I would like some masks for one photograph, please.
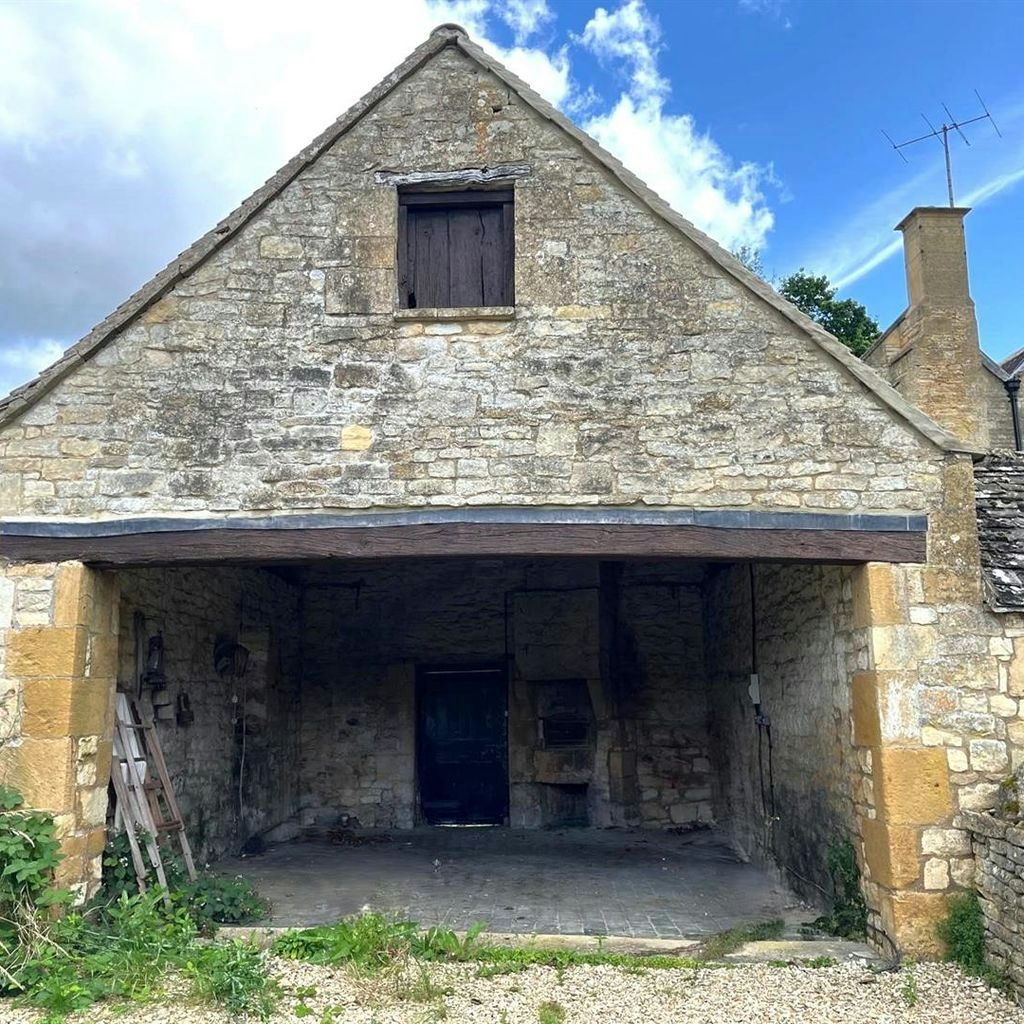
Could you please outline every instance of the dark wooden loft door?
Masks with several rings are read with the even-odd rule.
[[[506,717],[507,697],[505,673],[503,667],[465,670],[420,670],[418,677],[418,773],[422,814],[429,824],[503,824],[508,814],[507,734]]]
[[[511,306],[514,301],[514,218],[512,196],[510,192],[414,193],[400,195],[399,224],[399,286],[401,305],[406,308]]]

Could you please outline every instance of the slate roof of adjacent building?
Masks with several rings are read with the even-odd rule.
[[[1001,367],[1008,376],[1012,376],[1019,375],[1024,369],[1024,348],[1021,348],[1002,361]]]
[[[446,23],[435,29],[427,40],[402,63],[222,221],[169,264],[47,369],[0,401],[0,427],[17,417],[89,358],[225,244],[378,103],[444,48],[452,45],[507,85],[525,104],[568,134],[627,190],[659,217],[686,237],[724,271],[797,326],[865,388],[915,430],[943,450],[982,454],[978,449],[949,433],[905,398],[859,358],[711,238],[676,211],[625,166],[525,83],[474,43],[460,26]]]
[[[975,487],[981,558],[986,590],[986,602],[996,611],[1024,611],[1024,453],[1010,452],[995,452],[975,464]]]

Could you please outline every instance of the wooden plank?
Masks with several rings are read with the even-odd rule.
[[[502,232],[504,284],[502,299],[497,305],[514,305],[515,300],[514,279],[515,253],[515,217],[514,204],[511,198],[502,206]]]
[[[126,782],[121,771],[121,762],[115,760],[111,774],[111,781],[114,789],[117,806],[117,814],[127,835],[129,844],[132,861],[140,891],[146,892],[146,870],[136,834],[132,815],[129,811],[129,799]]]
[[[115,728],[121,751],[114,767],[119,773],[124,765],[128,776],[126,792],[128,798],[125,819],[134,823],[144,834],[144,842],[150,862],[157,876],[158,882],[162,889],[164,902],[169,908],[168,886],[157,842],[158,831],[149,806],[143,793],[144,776],[133,748],[133,736],[124,726],[126,719],[121,717],[121,706]],[[119,702],[124,696],[119,695]]]
[[[410,245],[407,210],[406,206],[399,206],[398,213],[397,240],[397,258],[399,302],[400,308],[410,308],[409,300],[411,290],[412,255],[410,251]]]
[[[449,307],[449,259],[448,218],[447,211],[428,210],[411,212],[408,218],[408,230],[413,235],[412,274],[412,281],[409,301],[411,308]]]
[[[498,306],[510,304],[506,286],[507,273],[505,264],[506,256],[503,234],[503,209],[499,207],[481,212],[481,230],[479,259],[481,270],[481,306]]]
[[[38,537],[3,535],[4,556],[16,561],[48,561],[79,560],[98,567],[225,563],[246,564],[297,563],[321,560],[438,557],[516,557],[667,558],[736,561],[855,563],[870,561],[923,562],[926,558],[926,533],[922,531],[892,531],[724,528],[700,526],[634,524],[445,523],[417,525],[295,529],[224,529],[139,533],[100,537]]]
[[[484,270],[483,259],[485,255],[483,246],[485,232],[484,217],[488,216],[493,220],[496,215],[494,211],[471,208],[450,210],[448,213],[449,261],[449,306],[454,307],[480,307],[488,304],[485,300]]]
[[[197,876],[191,849],[184,826],[184,821],[162,751],[158,734],[151,720],[144,720],[137,707],[133,703],[133,713],[142,723],[147,749],[152,758],[158,780],[158,785],[161,789],[169,810],[175,831],[179,840],[183,857],[190,880],[194,881]]]

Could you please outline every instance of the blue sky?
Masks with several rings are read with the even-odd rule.
[[[826,0],[448,0],[376,0],[372,3],[290,0],[288,20],[267,0],[0,0],[0,393],[19,384],[60,353],[255,188],[394,66],[441,21],[455,21],[617,154],[682,212],[730,248],[744,243],[762,248],[767,271],[782,275],[800,267],[828,274],[885,325],[905,307],[905,287],[896,224],[912,206],[945,203],[942,151],[937,141],[908,149],[906,165],[888,148],[881,129],[902,140],[943,119],[942,101],[963,119],[979,112],[973,89],[980,90],[1004,134],[1000,140],[986,123],[970,128],[971,148],[953,142],[957,196],[975,209],[967,221],[968,248],[983,345],[996,358],[1024,345],[1019,235],[1024,227],[1024,2],[830,2]]]

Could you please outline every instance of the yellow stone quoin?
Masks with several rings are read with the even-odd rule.
[[[49,624],[16,626],[6,632],[5,675],[18,684],[22,695],[20,739],[0,748],[0,781],[22,793],[26,805],[53,813],[65,856],[58,870],[58,882],[85,897],[98,885],[110,771],[117,648],[117,587],[112,578],[76,562],[34,567],[33,577],[52,577]]]

